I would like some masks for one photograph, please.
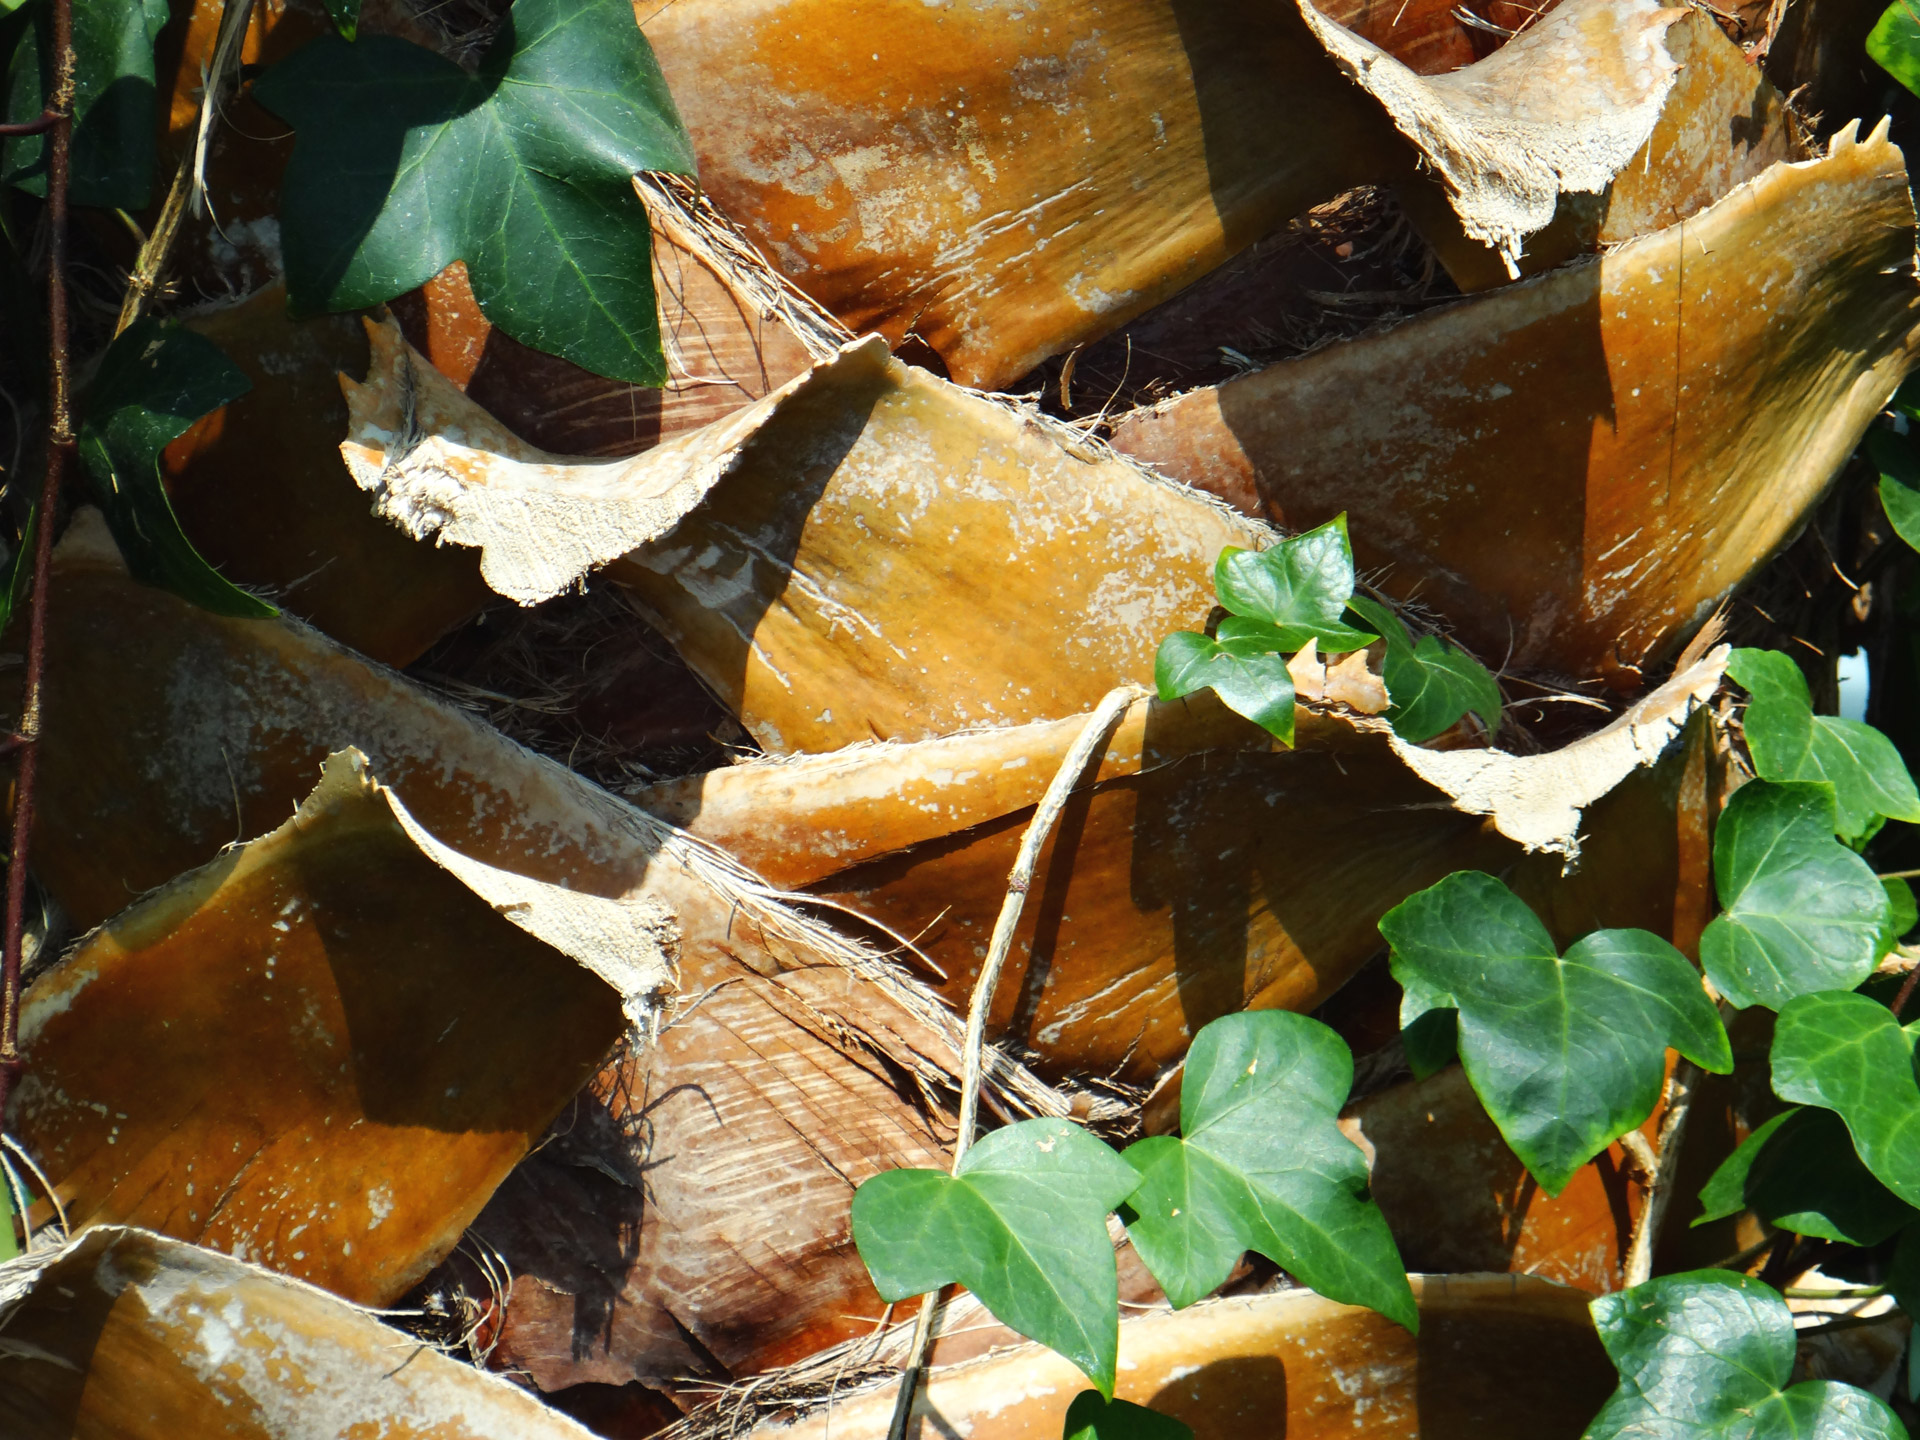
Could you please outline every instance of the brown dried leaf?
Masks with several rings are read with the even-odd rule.
[[[1485,654],[1511,653],[1511,664],[1581,674],[1628,672],[1675,646],[1797,526],[1914,359],[1914,217],[1900,154],[1882,128],[1862,142],[1844,131],[1824,160],[1774,167],[1694,219],[1616,249],[1594,264],[1571,267],[1179,399],[1121,422],[1119,447],[1250,511],[1302,528],[1347,510],[1360,564],[1393,566],[1384,583],[1401,594],[1415,588]]]
[[[414,1440],[586,1440],[588,1432],[511,1384],[452,1360],[323,1291],[217,1253],[135,1229],[100,1226],[62,1249],[0,1265],[0,1429],[12,1440],[176,1440],[217,1435],[239,1440]]]

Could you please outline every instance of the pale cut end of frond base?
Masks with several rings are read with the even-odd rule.
[[[352,748],[330,755],[323,768],[321,783],[295,814],[296,827],[323,808],[349,798],[378,797],[390,810],[394,820],[424,855],[446,870],[508,922],[570,958],[611,986],[620,995],[626,1019],[642,1034],[652,1037],[661,1022],[664,1004],[674,989],[674,958],[680,938],[676,919],[666,906],[651,897],[609,898],[577,892],[476,861],[441,843],[413,818],[396,793],[376,782],[365,754]]]
[[[1459,810],[1490,817],[1498,830],[1530,851],[1564,854],[1570,869],[1579,856],[1579,826],[1583,809],[1613,790],[1628,774],[1657,760],[1697,708],[1707,702],[1719,685],[1731,650],[1724,644],[1679,673],[1602,730],[1559,751],[1520,757],[1496,750],[1434,751],[1391,739],[1396,753],[1417,774],[1449,795]]]
[[[1454,74],[1422,77],[1375,45],[1322,16],[1309,0],[1298,0],[1303,17],[1341,68],[1384,107],[1396,127],[1438,173],[1466,234],[1498,251],[1514,279],[1526,239],[1552,222],[1562,193],[1602,193],[1652,134],[1679,69],[1664,44],[1667,30],[1687,13],[1654,0],[1569,0],[1491,56]]]
[[[733,415],[625,460],[566,460],[525,444],[469,399],[405,342],[397,324],[391,320],[367,323],[372,357],[366,381],[340,380],[349,405],[349,433],[341,452],[358,486],[373,496],[376,512],[419,539],[479,548],[484,579],[495,592],[527,606],[569,590],[597,567],[670,533],[734,464],[742,447],[788,395],[806,386],[821,372],[871,348],[884,358],[886,346],[878,337],[848,345],[829,361]]]

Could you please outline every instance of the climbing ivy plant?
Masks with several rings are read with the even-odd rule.
[[[693,174],[692,148],[650,49],[625,0],[516,0],[473,75],[439,54],[391,35],[359,34],[359,0],[326,0],[336,33],[313,40],[250,84],[254,97],[289,121],[297,140],[280,195],[279,222],[291,305],[298,311],[364,309],[411,291],[457,259],[466,262],[479,306],[509,336],[603,374],[649,386],[665,383],[647,214],[631,182],[644,169]],[[179,530],[159,474],[159,450],[193,422],[239,397],[247,382],[209,340],[145,321],[117,336],[78,402],[81,456],[89,483],[134,574],[226,615],[271,615],[273,607],[236,589],[208,566]],[[75,69],[71,204],[130,212],[149,205],[158,167],[154,45],[170,14],[165,0],[73,0]],[[50,0],[0,0],[0,118],[17,126],[39,115],[51,87]],[[44,194],[47,137],[36,133],[0,138],[0,186]],[[5,234],[0,216],[0,283],[23,271],[24,238]],[[37,323],[5,312],[6,324]]]

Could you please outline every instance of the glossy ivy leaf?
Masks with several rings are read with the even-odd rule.
[[[1485,667],[1468,653],[1429,634],[1415,644],[1403,623],[1390,607],[1369,597],[1355,595],[1348,606],[1375,628],[1387,642],[1382,674],[1391,704],[1387,717],[1403,740],[1418,744],[1445,732],[1469,712],[1478,716],[1491,733],[1499,727],[1503,703],[1499,687]]]
[[[147,318],[126,330],[112,342],[85,397],[77,445],[93,498],[100,507],[132,574],[145,583],[164,587],[215,613],[241,617],[271,617],[277,610],[226,581],[195,550],[179,526],[160,475],[160,452],[199,418],[247,393],[249,381],[212,342],[190,331]]]
[[[1868,35],[1865,47],[1868,55],[1911,92],[1920,93],[1920,8],[1910,0],[1895,0],[1882,14]]]
[[[32,577],[32,559],[37,541],[39,506],[37,500],[29,508],[27,523],[17,548],[7,561],[4,580],[0,582],[0,632],[4,632],[16,614],[24,613],[28,587]]]
[[[336,28],[342,37],[349,41],[356,40],[360,5],[360,0],[325,0],[327,10]]]
[[[168,18],[167,0],[73,0],[74,100],[70,200],[77,205],[138,210],[149,204],[157,141],[154,42]],[[41,115],[51,71],[51,0],[31,0],[0,21],[0,65],[4,66],[5,122],[22,123]],[[0,139],[0,182],[45,195],[46,135]]]
[[[1293,742],[1295,727],[1295,691],[1285,656],[1276,650],[1267,636],[1241,634],[1237,638],[1217,639],[1195,632],[1176,632],[1163,639],[1155,659],[1155,682],[1160,699],[1170,701],[1206,689],[1213,689],[1228,708],[1262,726],[1288,746]]]
[[[1896,534],[1912,548],[1920,549],[1920,492],[1887,474],[1882,474],[1879,484],[1879,491],[1884,511]]]
[[[1374,642],[1379,636],[1347,625],[1342,618],[1354,591],[1355,575],[1344,515],[1317,528],[1258,551],[1226,546],[1215,562],[1215,589],[1220,604],[1234,615],[1274,626],[1282,649],[1292,653],[1316,638],[1321,650],[1331,654],[1357,650]]]
[[[1876,946],[1880,959],[1891,952],[1920,921],[1920,909],[1910,883],[1905,878],[1886,878],[1881,881],[1888,903],[1888,914]]]
[[[1904,1029],[1886,1007],[1861,994],[1830,991],[1802,996],[1783,1007],[1777,1021],[1771,1055],[1773,1089],[1783,1100],[1833,1110],[1845,1124],[1858,1156],[1875,1177],[1906,1203],[1920,1206],[1920,1082],[1916,1082],[1914,1048],[1920,1027]]]
[[[968,1151],[955,1175],[920,1168],[883,1172],[862,1183],[853,1198],[852,1227],[857,1247],[881,1296],[892,1303],[955,1282],[966,1285],[1001,1322],[1060,1353],[1086,1373],[1104,1396],[1112,1396],[1118,1347],[1117,1273],[1104,1218],[1136,1188],[1139,1176],[1118,1154],[1068,1120],[1042,1119],[1021,1122],[991,1133]]]
[[[1896,1246],[1888,1278],[1888,1287],[1899,1305],[1911,1317],[1920,1318],[1920,1225],[1908,1227],[1902,1234]],[[1916,1377],[1909,1375],[1909,1397],[1913,1396]],[[1910,1349],[1909,1364],[1915,1359]]]
[[[1692,1222],[1697,1226],[1751,1209],[1764,1222],[1793,1233],[1860,1246],[1875,1246],[1920,1216],[1919,1212],[1881,1185],[1859,1160],[1844,1124],[1832,1111],[1816,1108],[1793,1108],[1775,1116],[1753,1132],[1715,1172],[1700,1192],[1702,1214]]]
[[[1559,955],[1543,923],[1505,886],[1488,874],[1457,872],[1396,906],[1378,924],[1391,948],[1392,973],[1404,988],[1402,1025],[1437,1007],[1458,1010],[1458,1047],[1469,1081],[1510,1147],[1549,1195],[1558,1195],[1579,1168],[1615,1139],[1646,1121],[1663,1087],[1667,1045],[1711,1072],[1730,1072],[1733,1062],[1725,1032],[1691,965],[1670,944],[1645,930],[1596,930]]]
[[[476,76],[423,48],[380,34],[351,43],[330,35],[307,46],[263,76],[252,93],[294,127],[298,137],[282,188],[281,221],[290,299],[296,310],[352,309],[379,303],[424,283],[454,260],[465,260],[476,299],[492,323],[517,340],[606,375],[646,385],[665,382],[646,213],[630,182],[638,170],[694,171],[691,147],[652,54],[624,0],[517,0]]]
[[[1881,1440],[1905,1440],[1905,1430],[1889,1408],[1869,1392],[1835,1381],[1805,1381],[1787,1388],[1796,1355],[1794,1316],[1778,1293],[1756,1279],[1724,1270],[1704,1270],[1668,1276],[1594,1300],[1589,1307],[1601,1340],[1621,1377],[1620,1385],[1585,1432],[1585,1440]]]
[[[1097,1390],[1087,1390],[1077,1395],[1067,1411],[1062,1440],[1192,1440],[1193,1432],[1184,1422],[1146,1407],[1123,1400],[1104,1398]]]
[[[1723,910],[1705,929],[1701,942],[1702,966],[1718,991],[1738,1008],[1757,1004],[1776,1010],[1796,996],[1822,990],[1849,990],[1860,984],[1877,964],[1890,907],[1884,887],[1864,860],[1834,838],[1834,800],[1831,786],[1809,782],[1773,783],[1753,780],[1734,793],[1720,817],[1714,835],[1714,885]]]
[[[1123,1158],[1140,1172],[1140,1183],[1122,1213],[1135,1248],[1176,1309],[1194,1303],[1222,1284],[1246,1250],[1254,1249],[1327,1298],[1372,1308],[1416,1331],[1419,1317],[1394,1240],[1377,1205],[1367,1195],[1368,1171],[1363,1153],[1339,1130],[1336,1119],[1352,1087],[1353,1062],[1346,1044],[1327,1025],[1291,1012],[1264,1010],[1224,1016],[1204,1026],[1189,1049],[1181,1092],[1182,1137],[1152,1136],[1130,1146]]]
[[[1727,673],[1752,695],[1743,717],[1744,733],[1760,778],[1775,781],[1823,781],[1833,785],[1837,809],[1837,833],[1854,840],[1871,832],[1880,817],[1920,822],[1920,794],[1891,739],[1864,723],[1814,714],[1805,677],[1791,658],[1777,651],[1742,649],[1733,651]]]
[[[1417,1002],[1411,1007],[1403,1006],[1403,1012],[1412,1014],[1401,1033],[1402,1049],[1415,1079],[1426,1079],[1458,1059],[1458,1012],[1442,1003],[1435,1006],[1421,1006]]]

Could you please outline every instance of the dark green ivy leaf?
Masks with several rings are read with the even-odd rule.
[[[1837,832],[1850,840],[1869,834],[1880,817],[1920,822],[1920,795],[1891,739],[1864,723],[1814,714],[1805,678],[1794,660],[1776,650],[1740,649],[1733,652],[1726,672],[1752,695],[1744,714],[1744,733],[1759,776],[1770,781],[1823,781],[1833,785],[1837,809]]]
[[[1401,1023],[1418,1018],[1407,1006],[1457,1009],[1461,1060],[1474,1089],[1509,1145],[1550,1196],[1559,1194],[1581,1166],[1623,1133],[1645,1122],[1663,1087],[1667,1044],[1707,1070],[1725,1074],[1733,1067],[1727,1036],[1691,965],[1669,943],[1648,932],[1632,929],[1593,931],[1559,956],[1545,927],[1528,907],[1491,875],[1459,871],[1397,906],[1380,920],[1379,931],[1392,947],[1391,970],[1406,991]]]
[[[1734,793],[1719,819],[1714,836],[1714,885],[1724,911],[1707,926],[1700,945],[1703,968],[1721,994],[1740,1009],[1757,1004],[1776,1010],[1797,995],[1826,990],[1849,990],[1863,982],[1882,956],[1879,944],[1890,909],[1886,890],[1865,861],[1835,839],[1833,787],[1820,783],[1751,781]]]
[[[1793,1108],[1775,1116],[1753,1132],[1717,1170],[1700,1192],[1703,1213],[1692,1223],[1697,1226],[1751,1209],[1762,1221],[1792,1233],[1861,1246],[1875,1246],[1920,1215],[1880,1183],[1859,1160],[1845,1126],[1833,1112],[1817,1108]]]
[[[1076,1396],[1067,1413],[1062,1440],[1193,1440],[1193,1431],[1184,1422],[1146,1407],[1122,1400],[1103,1398],[1098,1391],[1088,1390]]]
[[[1806,1381],[1786,1389],[1796,1356],[1795,1321],[1783,1298],[1760,1281],[1724,1270],[1705,1270],[1668,1276],[1594,1300],[1589,1307],[1601,1340],[1621,1376],[1620,1386],[1585,1432],[1585,1440],[1890,1440],[1906,1440],[1906,1432],[1891,1410],[1870,1393],[1837,1381]]]
[[[137,210],[149,203],[157,140],[154,41],[169,17],[166,0],[73,0],[75,87],[70,199],[76,205]],[[32,0],[0,21],[0,56],[5,62],[5,122],[18,124],[40,116],[51,71],[51,0]],[[45,195],[46,135],[0,140],[0,182]]]
[[[1909,1205],[1920,1205],[1920,1082],[1916,1082],[1914,1053],[1916,1029],[1904,1029],[1886,1007],[1861,994],[1831,991],[1801,996],[1780,1009],[1771,1054],[1773,1090],[1784,1100],[1834,1111],[1845,1124],[1859,1158],[1879,1181]]]
[[[330,35],[303,48],[256,83],[254,96],[293,125],[299,137],[282,187],[281,220],[290,298],[296,310],[347,310],[380,303],[422,284],[454,260],[465,260],[476,299],[490,320],[514,339],[608,376],[656,386],[666,379],[650,263],[649,221],[630,179],[643,169],[692,173],[694,156],[658,68],[625,0],[517,0],[477,75],[470,76],[449,60],[393,37],[373,35],[352,44]]]
[[[166,588],[215,613],[241,617],[271,617],[277,610],[225,581],[194,549],[178,524],[159,472],[160,452],[199,418],[247,393],[249,381],[212,342],[190,331],[147,318],[113,340],[84,399],[77,446],[95,502],[100,506],[132,574],[142,582]]]
[[[925,1169],[899,1169],[875,1175],[859,1186],[852,1205],[852,1229],[858,1249],[882,1298],[894,1302],[956,1282],[966,1285],[1001,1322],[1060,1353],[1087,1374],[1105,1397],[1112,1394],[1118,1350],[1118,1278],[1104,1218],[1137,1187],[1139,1176],[1117,1153],[1067,1120],[1027,1120],[993,1132],[967,1151],[956,1175]]]
[[[1415,644],[1393,609],[1370,597],[1355,595],[1348,606],[1374,627],[1387,642],[1382,674],[1392,706],[1386,715],[1401,738],[1416,745],[1443,733],[1470,712],[1478,716],[1491,732],[1499,728],[1503,702],[1498,685],[1478,659],[1430,634]]]
[[[1882,14],[1868,35],[1865,47],[1868,55],[1911,92],[1920,93],[1920,12],[1912,0],[1895,0]]]
[[[1215,639],[1199,633],[1182,631],[1166,636],[1156,654],[1155,677],[1159,698],[1170,701],[1206,689],[1213,689],[1230,709],[1262,726],[1286,744],[1292,745],[1295,728],[1295,691],[1285,655],[1280,654],[1266,636],[1241,634],[1237,638]]]
[[[1362,1152],[1339,1130],[1336,1119],[1352,1087],[1353,1062],[1346,1044],[1328,1026],[1299,1014],[1264,1009],[1221,1017],[1202,1028],[1189,1050],[1181,1092],[1182,1138],[1159,1136],[1136,1141],[1123,1156],[1142,1176],[1122,1215],[1135,1248],[1176,1309],[1194,1303],[1222,1284],[1247,1249],[1258,1251],[1321,1294],[1344,1303],[1366,1305],[1416,1331],[1419,1317],[1394,1240],[1378,1207],[1367,1194],[1368,1172]]]

